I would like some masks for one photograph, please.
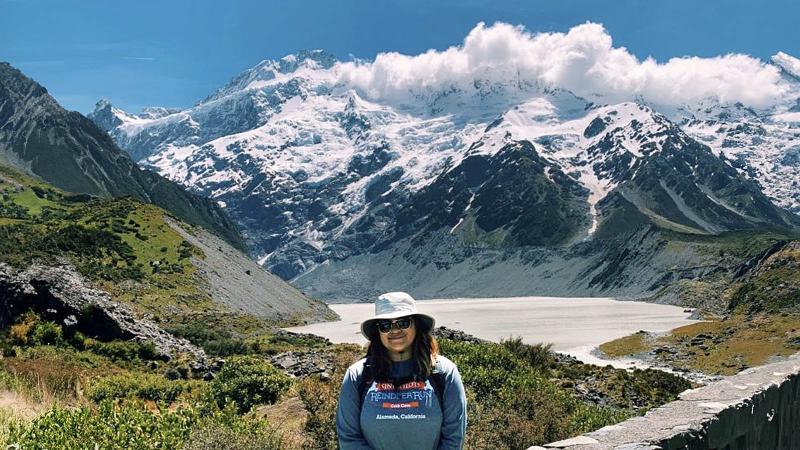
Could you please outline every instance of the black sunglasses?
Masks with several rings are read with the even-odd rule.
[[[389,333],[393,329],[403,330],[409,328],[413,322],[413,318],[409,317],[405,317],[400,319],[392,320],[382,320],[378,321],[376,326],[381,333]]]

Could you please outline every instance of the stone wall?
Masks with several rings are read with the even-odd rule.
[[[800,449],[800,353],[784,361],[746,370],[738,374],[697,389],[686,391],[675,401],[650,411],[645,415],[574,438],[549,444],[542,447],[532,447],[528,450],[560,449],[579,450],[613,449],[618,450],[675,450],[679,449],[694,450],[779,450]]]

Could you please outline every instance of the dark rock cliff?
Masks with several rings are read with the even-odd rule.
[[[0,264],[0,326],[4,327],[10,324],[17,315],[29,310],[34,310],[48,320],[56,321],[66,327],[72,327],[89,335],[107,340],[114,339],[134,340],[153,343],[159,355],[165,358],[172,358],[180,354],[188,355],[196,361],[206,361],[206,356],[203,350],[193,345],[189,341],[175,337],[148,320],[137,318],[128,307],[112,300],[108,294],[93,288],[73,267],[65,263],[59,266],[50,266],[35,264],[22,271],[16,271],[6,264]]]

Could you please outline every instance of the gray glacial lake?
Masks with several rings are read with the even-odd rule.
[[[552,343],[555,351],[572,355],[585,362],[602,365],[611,364],[617,367],[645,367],[640,361],[625,359],[611,361],[599,359],[593,354],[593,350],[602,343],[643,330],[661,333],[698,321],[686,319],[689,315],[680,307],[631,301],[620,301],[609,298],[518,297],[512,298],[424,300],[417,301],[418,310],[436,318],[437,325],[461,330],[478,337],[496,342],[511,336],[521,336],[526,343]],[[335,304],[329,305],[343,320],[286,329],[295,332],[310,333],[325,337],[336,343],[356,343],[363,344],[367,342],[360,334],[359,323],[373,315],[374,308],[371,303]]]

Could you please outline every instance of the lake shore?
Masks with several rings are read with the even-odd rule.
[[[472,298],[421,300],[417,302],[419,311],[436,317],[437,325],[460,330],[480,338],[495,342],[511,337],[520,337],[528,344],[552,343],[555,351],[573,356],[586,363],[601,365],[609,364],[617,368],[652,367],[647,361],[630,358],[609,360],[598,357],[596,350],[600,344],[643,330],[656,333],[664,333],[681,326],[697,322],[687,318],[691,315],[679,307],[608,298],[524,297],[504,298]],[[330,304],[331,308],[342,317],[341,321],[321,323],[300,327],[287,328],[288,331],[314,334],[325,337],[336,343],[350,343],[363,344],[368,341],[359,332],[359,323],[373,315],[373,303],[355,303],[351,304]]]

